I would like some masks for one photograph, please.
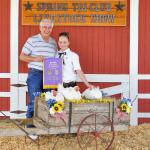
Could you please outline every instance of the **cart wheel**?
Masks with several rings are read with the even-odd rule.
[[[110,118],[103,115],[97,114],[99,113],[95,113],[90,115],[89,115],[82,120],[78,128],[77,133],[77,137],[78,143],[81,149],[84,150],[89,149],[94,147],[95,150],[99,150],[103,149],[108,150],[113,142],[115,134],[114,133],[114,129],[113,124],[110,119]],[[108,133],[107,131],[112,131]]]

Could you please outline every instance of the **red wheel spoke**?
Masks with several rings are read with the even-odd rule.
[[[87,122],[87,121],[84,122],[87,123],[88,127],[89,126],[91,130],[92,128],[92,131],[96,131],[95,130],[92,126],[91,128],[92,125],[88,124]]]
[[[113,125],[110,119],[107,117],[103,115],[97,114],[94,113],[84,118],[81,122],[79,126],[78,131],[77,130],[78,135],[77,137],[80,148],[86,150],[86,147],[87,149],[89,145],[94,144],[95,144],[95,149],[98,150],[98,148],[99,148],[103,149],[108,150],[108,149],[111,145],[114,139],[114,131],[113,131],[109,133],[111,135],[107,136],[107,134],[103,134],[104,132],[105,130],[106,132],[107,127],[113,129]],[[85,132],[83,133],[81,135],[81,132]],[[100,120],[101,122],[98,121]]]

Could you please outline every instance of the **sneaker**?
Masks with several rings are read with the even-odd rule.
[[[36,126],[32,124],[26,124],[26,126],[24,127],[29,128],[36,128]]]

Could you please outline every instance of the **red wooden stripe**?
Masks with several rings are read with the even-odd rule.
[[[29,101],[29,97],[27,91],[26,93],[26,106],[28,106]]]
[[[129,73],[129,51],[130,53],[129,47],[130,31],[130,0],[127,1],[127,7],[128,5],[127,10],[127,26],[122,28],[122,34],[121,32],[122,36],[122,46],[120,52],[121,52],[122,62],[122,73],[127,74],[125,73]]]
[[[150,45],[149,38],[150,40],[149,24],[150,26],[150,10],[149,12],[150,5],[150,1],[148,0],[147,0],[140,1],[139,7],[140,6],[139,20],[140,18],[139,23],[139,73],[142,74],[150,74],[150,62],[149,64],[150,53],[149,49]]]
[[[139,80],[138,83],[138,92],[141,93],[150,93],[150,80]]]
[[[138,124],[149,123],[150,123],[150,118],[138,118]]]
[[[81,65],[85,73],[108,74],[120,74],[129,73],[129,19],[130,13],[129,8],[130,8],[129,4],[130,1],[128,0],[127,22],[127,26],[123,27],[99,27],[101,26],[93,27],[85,27],[87,26],[82,27],[78,26],[74,27],[72,26],[68,27],[61,26],[63,27],[57,27],[55,26],[53,30],[52,35],[55,39],[58,39],[58,34],[63,31],[66,31],[70,33],[71,45],[70,44],[71,49],[78,53],[80,57]],[[20,14],[19,23],[19,51],[21,51],[23,45],[29,36],[36,34],[39,32],[39,27],[35,26],[22,26],[21,21],[21,16]],[[23,73],[27,71],[27,67],[26,63],[20,62],[19,61],[20,66],[19,67],[19,72]],[[21,15],[21,4],[19,10]]]
[[[139,99],[138,102],[138,112],[150,112],[150,99]]]
[[[0,91],[3,92],[9,92],[10,90],[10,79],[6,79],[2,78],[4,79],[0,78]]]
[[[139,19],[140,17],[139,24],[139,73],[144,73],[145,67],[145,39],[146,41],[145,36],[146,32],[145,23],[147,17],[146,16],[146,7],[145,3],[146,1],[141,2],[140,0],[139,3],[140,1],[139,7],[140,5],[139,10]]]
[[[0,111],[9,111],[10,109],[10,98],[2,97],[0,97]]]
[[[10,1],[8,0],[1,0],[0,3],[0,23],[1,21],[0,26],[0,62],[1,66],[0,68],[0,72],[10,72]]]
[[[11,118],[9,116],[5,117],[6,116],[0,116],[0,120],[8,118]]]

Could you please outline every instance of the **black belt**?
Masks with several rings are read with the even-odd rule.
[[[64,88],[70,87],[74,87],[78,84],[75,82],[70,82],[68,83],[63,83]]]

